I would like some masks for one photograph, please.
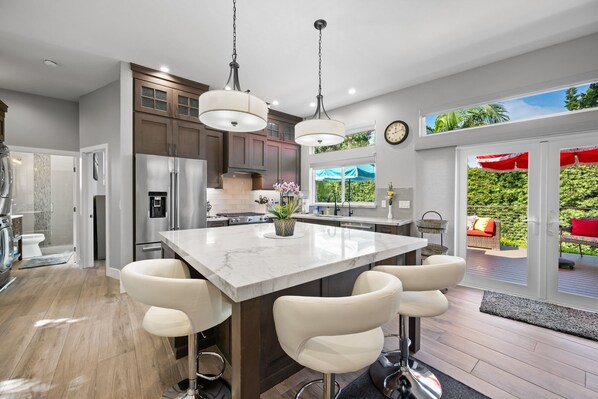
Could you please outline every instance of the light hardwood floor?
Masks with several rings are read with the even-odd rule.
[[[120,294],[118,281],[103,276],[103,268],[81,270],[71,264],[13,272],[18,279],[8,290],[0,295],[0,398],[159,398],[163,389],[183,378],[186,366],[184,359],[176,361],[166,340],[148,334],[140,326],[146,307]],[[419,359],[493,398],[598,398],[598,343],[533,326],[480,313],[478,309],[482,292],[467,288],[455,288],[448,291],[451,306],[446,314],[435,318],[422,320],[422,350],[416,355]],[[305,369],[261,395],[262,399],[291,398],[303,383],[319,376],[315,372]],[[346,385],[361,372],[337,376],[341,385]],[[319,398],[322,391],[316,386],[307,397]],[[384,328],[391,333],[397,330],[396,319]],[[386,343],[389,348],[396,347],[396,339],[389,338]]]

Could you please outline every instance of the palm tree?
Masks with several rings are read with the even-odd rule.
[[[504,122],[511,120],[504,105],[497,103],[492,103],[440,114],[439,114],[435,121],[434,127],[427,126],[428,133],[444,132],[454,130]]]

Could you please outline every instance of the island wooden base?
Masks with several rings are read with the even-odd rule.
[[[303,367],[288,357],[279,344],[275,328],[272,309],[274,301],[280,296],[290,295],[333,297],[350,295],[356,278],[364,271],[369,270],[371,266],[367,265],[332,276],[238,303],[233,303],[232,317],[220,326],[205,333],[209,339],[204,340],[204,345],[216,343],[233,368],[231,386],[233,399],[259,399],[260,394],[281,382],[303,368]],[[409,331],[412,352],[418,352],[420,343],[420,318],[410,318]],[[406,254],[406,263],[414,265],[418,255],[415,251]],[[175,353],[182,355],[186,353],[183,348],[177,347]],[[193,277],[201,277],[191,268]],[[173,252],[169,254],[178,257]]]

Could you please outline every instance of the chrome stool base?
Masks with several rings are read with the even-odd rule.
[[[198,388],[195,392],[195,395],[189,395],[187,391],[189,384],[189,380],[185,379],[174,385],[164,392],[161,399],[231,399],[232,396],[230,388],[226,382],[221,379],[210,381],[197,380]]]
[[[308,382],[302,386],[295,396],[295,399],[300,399],[301,394],[310,386],[313,385],[320,383],[324,385],[325,396],[326,398],[326,383],[324,379],[317,379]],[[335,394],[330,393],[330,397],[336,399],[340,394],[342,389],[337,381],[333,380],[335,388]]]
[[[435,375],[417,360],[412,358],[408,358],[408,367],[403,369],[400,366],[400,354],[396,353],[382,353],[376,362],[369,369],[370,376],[376,388],[388,398],[395,399],[440,399],[442,394],[441,386]]]
[[[210,356],[215,357],[219,359],[222,365],[220,370],[218,374],[203,374],[198,372],[196,373],[197,377],[201,378],[208,381],[213,381],[217,380],[222,377],[226,368],[226,363],[224,358],[219,353],[207,351],[202,351],[197,354],[196,359],[197,364],[199,364],[199,356]]]

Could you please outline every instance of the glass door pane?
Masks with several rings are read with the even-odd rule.
[[[597,297],[598,299],[598,138],[580,136],[550,143],[549,150],[550,160],[548,178],[553,184],[549,188],[547,227],[547,244],[548,290],[549,300],[573,306],[598,310]]]
[[[458,232],[458,254],[467,260],[467,269],[465,283],[476,287],[523,294],[530,296],[535,295],[538,287],[537,256],[539,225],[539,203],[538,176],[539,163],[538,146],[517,145],[487,146],[462,150],[460,156],[460,217],[455,228]]]

